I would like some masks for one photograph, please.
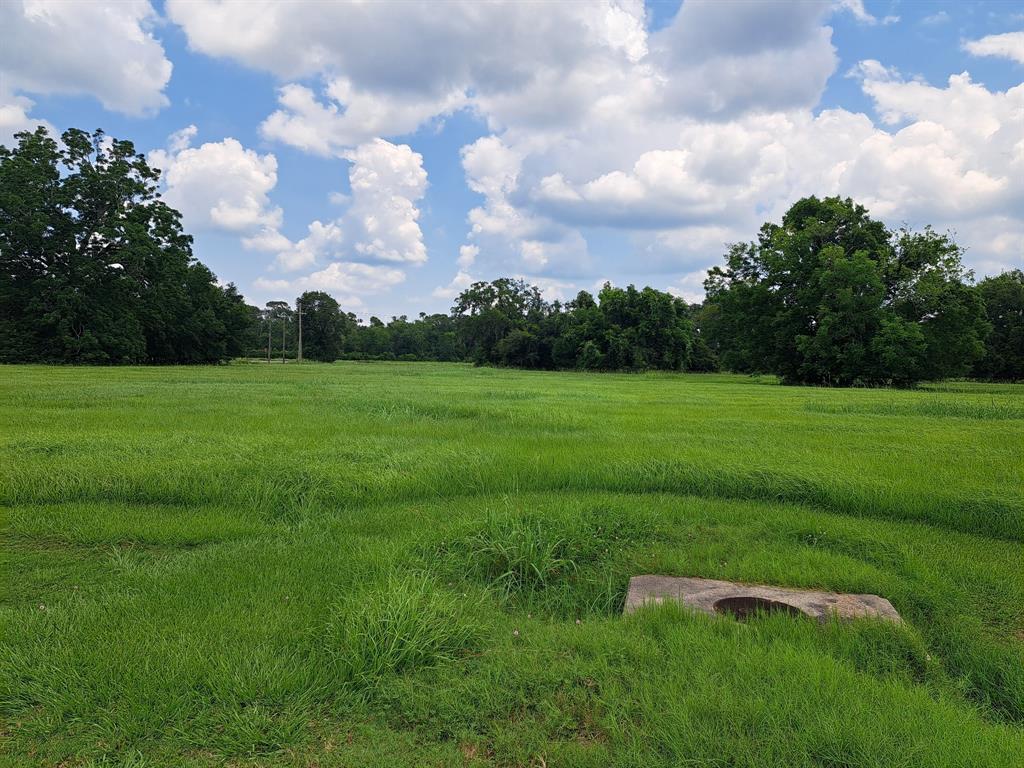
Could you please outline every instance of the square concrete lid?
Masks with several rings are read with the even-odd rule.
[[[631,578],[623,613],[629,614],[646,604],[657,604],[670,600],[710,615],[725,613],[742,618],[757,610],[801,613],[823,622],[834,616],[844,620],[871,617],[897,622],[901,621],[899,614],[887,599],[872,594],[847,594],[823,591],[805,590],[687,577],[676,577],[656,575],[639,575]]]

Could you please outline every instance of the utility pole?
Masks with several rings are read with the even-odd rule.
[[[298,332],[297,355],[297,363],[301,364],[302,360],[302,316],[301,299],[296,299],[296,309],[298,317]]]
[[[285,362],[286,342],[286,317],[282,312],[282,364],[286,363]]]
[[[267,318],[268,330],[268,340],[267,355],[267,359],[268,365],[271,361],[272,331],[272,319],[268,314]]]

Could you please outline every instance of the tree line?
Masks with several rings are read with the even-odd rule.
[[[779,224],[765,223],[755,241],[731,245],[722,265],[708,271],[705,302],[695,305],[656,289],[606,285],[594,296],[584,291],[567,303],[545,301],[538,287],[507,278],[473,284],[458,296],[449,314],[422,315],[413,322],[401,316],[386,324],[375,317],[365,326],[324,293],[306,293],[299,300],[309,330],[304,332],[309,358],[386,359],[458,361],[536,369],[728,371],[777,374],[785,382],[839,386],[862,385],[909,386],[919,381],[968,376],[997,380],[1024,380],[1024,272],[1013,270],[975,283],[962,261],[962,250],[949,236],[932,231],[891,230],[850,199],[809,197],[794,204]],[[296,325],[292,316],[275,312],[266,322]]]
[[[776,374],[786,382],[832,385],[911,385],[917,381],[966,376],[1005,380],[1024,379],[1024,273],[1017,269],[976,283],[962,262],[962,249],[946,234],[889,229],[851,199],[809,197],[795,203],[778,223],[765,223],[753,242],[730,245],[723,264],[708,271],[705,302],[697,305],[653,288],[603,286],[596,296],[584,290],[569,302],[546,301],[537,287],[511,277],[473,284],[456,298],[450,312],[363,322],[324,292],[305,292],[294,304],[274,300],[261,309],[248,305],[233,285],[220,286],[213,273],[192,255],[192,238],[183,232],[180,214],[159,200],[158,175],[131,143],[73,129],[54,140],[43,128],[18,134],[15,148],[0,147],[0,362],[93,363],[211,363],[239,357],[295,358],[301,314],[303,356],[320,362],[340,359],[460,361],[535,369],[729,371]]]
[[[538,288],[521,280],[504,278],[474,284],[460,294],[449,314],[421,314],[413,321],[402,315],[386,323],[374,316],[364,325],[351,313],[345,313],[334,299],[324,292],[307,292],[297,298],[295,310],[283,302],[269,302],[250,338],[250,357],[282,355],[289,358],[298,352],[298,315],[301,311],[303,356],[310,359],[470,361],[478,364],[540,369],[624,370],[712,370],[709,353],[694,332],[693,309],[680,298],[652,288],[617,288],[607,283],[595,297],[584,291],[568,303],[546,301]]]

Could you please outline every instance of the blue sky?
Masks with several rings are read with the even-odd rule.
[[[532,4],[282,4],[194,2],[50,3],[25,1],[0,8],[0,143],[29,125],[94,128],[131,140],[165,170],[166,198],[182,210],[198,257],[257,304],[322,287],[363,317],[446,310],[456,292],[473,280],[516,274],[540,284],[551,297],[569,297],[603,282],[649,284],[697,299],[704,270],[720,260],[726,242],[753,237],[759,224],[807,193],[852,195],[885,221],[954,230],[979,276],[1024,263],[1024,2],[933,3],[878,0],[827,2],[595,2]]]

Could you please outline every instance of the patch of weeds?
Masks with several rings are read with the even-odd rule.
[[[73,452],[72,447],[67,442],[56,440],[34,439],[24,439],[22,440],[14,440],[7,443],[6,447],[10,450],[30,455],[56,456],[65,455]]]
[[[218,722],[213,734],[206,740],[205,745],[213,746],[227,754],[238,755],[269,755],[293,745],[302,738],[305,727],[305,719],[300,712],[284,711],[258,702],[230,708],[218,713]]]
[[[956,683],[966,697],[982,707],[984,712],[995,720],[1019,725],[1024,723],[1024,648],[1014,641],[1002,642],[983,636],[978,630],[977,619],[961,616],[935,617],[935,622],[941,629],[938,639],[938,652],[947,668],[959,674]]]
[[[127,753],[113,757],[109,756],[102,758],[98,761],[94,760],[89,760],[79,764],[84,768],[148,768],[156,763],[152,763],[145,758],[142,753],[137,750],[133,750]]]
[[[481,575],[490,583],[505,594],[532,591],[549,587],[562,578],[578,572],[578,564],[572,555],[580,556],[573,532],[544,525],[541,520],[524,517],[501,519],[492,517],[487,522],[483,530],[469,537],[465,543]]]
[[[621,610],[629,575],[628,560],[624,555],[637,542],[654,538],[655,532],[644,515],[595,510],[585,514],[546,515],[537,513],[517,514],[489,514],[482,526],[449,545],[442,545],[435,553],[454,571],[481,580],[504,599],[511,599],[565,616],[593,613],[613,613]]]
[[[497,647],[481,657],[473,675],[467,675],[452,667],[440,667],[394,679],[380,689],[374,703],[394,729],[414,728],[422,740],[429,742],[455,741],[475,747],[477,757],[487,756],[493,765],[539,765],[534,756],[559,744],[577,744],[593,748],[610,740],[601,714],[604,706],[603,672],[609,671],[602,656],[581,657],[579,649],[565,643],[566,633],[580,635],[564,625],[533,623],[530,641]],[[579,763],[555,761],[550,765]]]
[[[457,404],[409,400],[384,401],[368,412],[373,416],[385,421],[400,420],[433,420],[438,421],[475,419],[480,416],[480,410],[475,407]]]
[[[325,634],[328,655],[343,677],[359,687],[369,687],[382,677],[457,659],[470,652],[480,640],[481,628],[464,616],[464,602],[440,588],[431,579],[415,574],[389,576],[382,585],[358,591],[339,605]]]

